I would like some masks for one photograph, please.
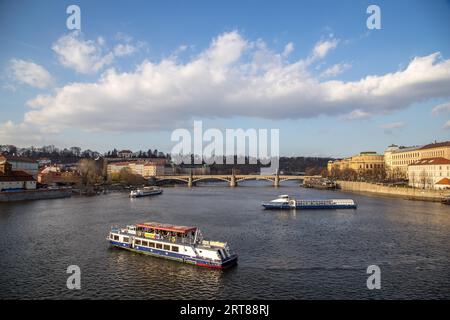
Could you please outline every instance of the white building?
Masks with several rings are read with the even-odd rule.
[[[450,188],[448,182],[450,178],[450,160],[445,158],[438,157],[436,158],[429,158],[418,160],[408,165],[408,175],[409,185],[413,187],[427,189],[445,189]]]
[[[11,164],[13,172],[14,171],[23,171],[33,176],[34,179],[37,179],[37,176],[39,172],[39,166],[38,161],[34,160],[24,157],[13,156],[7,155],[0,155],[0,161],[6,161]]]
[[[0,160],[0,192],[2,191],[14,189],[25,189],[27,190],[32,189],[36,189],[36,180],[29,174],[23,171],[13,171],[11,164],[4,160]]]

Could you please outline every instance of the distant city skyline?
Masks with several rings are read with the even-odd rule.
[[[233,1],[221,2],[199,1],[113,1],[78,1],[74,3],[63,1],[3,1],[0,5],[0,110],[0,144],[12,144],[18,147],[53,145],[63,149],[74,146],[104,152],[115,149],[147,150],[151,148],[168,154],[174,144],[170,139],[171,131],[177,128],[192,130],[194,120],[202,120],[206,128],[275,128],[280,129],[280,156],[315,156],[340,158],[366,151],[382,152],[391,144],[410,146],[450,140],[450,43],[447,38],[450,22],[450,1],[410,1],[343,1],[339,3],[328,1]],[[81,31],[68,30],[66,8],[73,3],[81,8]],[[381,8],[381,30],[368,30],[366,9],[372,3]]]

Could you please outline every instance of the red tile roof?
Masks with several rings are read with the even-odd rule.
[[[450,147],[450,141],[444,141],[446,142],[434,143],[425,145],[419,149],[422,149],[420,150],[426,149],[442,147]]]
[[[32,175],[29,174],[23,171],[12,171],[8,174],[0,174],[0,181],[4,182],[7,181],[35,181],[35,180]]]
[[[437,158],[427,158],[419,160],[416,161],[410,164],[410,166],[425,165],[445,165],[450,164],[450,160],[445,158],[439,157],[435,157]]]
[[[450,185],[450,179],[448,178],[444,178],[442,179],[435,184],[446,185]]]

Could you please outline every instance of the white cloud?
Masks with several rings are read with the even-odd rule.
[[[384,129],[397,129],[402,128],[406,125],[405,124],[404,122],[393,122],[395,123],[390,123],[381,125],[380,127]]]
[[[0,140],[2,142],[19,146],[30,145],[36,145],[42,143],[44,140],[44,136],[36,129],[25,123],[15,124],[11,121],[8,121],[4,123],[0,123]]]
[[[313,50],[313,58],[316,59],[321,59],[325,57],[330,51],[336,48],[339,42],[339,39],[331,38],[332,39],[319,41],[315,46]]]
[[[114,56],[113,52],[108,52],[104,53],[105,40],[100,36],[97,41],[89,40],[84,40],[80,32],[76,31],[61,37],[53,44],[52,49],[57,55],[60,63],[65,66],[73,69],[80,73],[86,74],[98,72],[99,70],[113,62]]]
[[[450,102],[448,102],[446,103],[440,104],[436,106],[432,109],[432,114],[434,115],[438,115],[442,113],[449,112],[450,112]]]
[[[339,63],[327,68],[323,73],[322,71],[321,77],[334,77],[338,75],[351,68],[351,64],[345,63]]]
[[[51,86],[54,80],[48,71],[43,67],[37,64],[32,62],[19,59],[11,59],[9,64],[14,78],[18,82],[27,84],[33,87],[40,88],[42,89]]]
[[[442,128],[446,129],[450,129],[450,120],[448,120],[444,125],[444,127]]]
[[[291,42],[289,42],[285,47],[283,52],[282,55],[284,57],[288,57],[294,50],[294,44]]]
[[[347,120],[358,120],[367,119],[371,117],[372,116],[370,113],[363,111],[359,109],[356,109],[343,117]]]
[[[119,44],[114,47],[114,55],[120,57],[130,55],[136,52],[136,47],[130,44],[126,43],[127,44]]]
[[[237,31],[221,34],[211,42],[210,46],[187,62],[180,62],[174,56],[153,62],[145,60],[131,72],[121,72],[111,69],[101,75],[98,81],[90,83],[72,83],[58,89],[50,94],[37,96],[27,103],[32,109],[25,114],[25,123],[37,123],[45,127],[77,127],[85,130],[114,131],[133,131],[157,129],[169,129],[199,117],[208,118],[242,116],[276,119],[295,119],[313,117],[321,115],[363,118],[369,115],[383,114],[406,108],[413,103],[433,98],[450,96],[450,60],[441,60],[439,53],[414,58],[405,69],[381,75],[371,75],[355,81],[322,81],[308,70],[310,56],[291,63],[282,58],[282,53],[271,52],[261,40],[253,42],[244,39]],[[396,128],[383,128],[390,131]]]
[[[407,125],[403,122],[392,122],[394,123],[389,123],[381,125],[380,124],[380,128],[384,129],[384,132],[388,134],[391,134],[396,130],[404,128]]]

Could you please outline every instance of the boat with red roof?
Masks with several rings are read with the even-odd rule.
[[[129,225],[125,228],[112,227],[107,239],[112,246],[140,253],[164,258],[208,268],[219,269],[224,269],[233,266],[237,263],[237,254],[231,252],[226,242],[212,241],[204,240],[201,232],[199,228],[192,226],[180,226],[155,222],[146,222],[133,225]]]

